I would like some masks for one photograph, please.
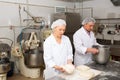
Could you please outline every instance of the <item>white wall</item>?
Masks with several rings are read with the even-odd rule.
[[[109,0],[87,0],[83,1],[83,3],[80,3],[80,6],[78,2],[76,5],[76,6],[82,8],[86,8],[90,7],[93,8],[93,17],[98,18],[120,18],[120,6],[117,6],[117,7],[113,5],[111,1]],[[83,18],[84,17],[88,16],[90,12],[88,10],[88,14],[86,13],[87,14],[83,14]]]
[[[46,21],[46,25],[48,23],[50,19],[50,15],[51,13],[55,13],[55,6],[59,6],[66,7],[68,11],[73,11],[70,9],[73,9],[74,4],[70,2],[66,2],[53,0],[0,0],[0,37],[6,37],[12,39],[14,41],[15,41],[18,35],[23,27],[24,25],[24,27],[28,24],[27,20],[26,22],[23,22],[24,19],[32,18],[25,12],[24,11],[24,6],[26,10],[30,12],[33,16],[40,17],[44,17]],[[15,27],[11,30],[10,27],[11,25]]]
[[[1,10],[0,16],[1,14],[0,19],[0,26],[8,26],[10,23],[15,26],[21,26],[19,25],[25,26],[24,22],[23,24],[23,19],[26,19],[27,17],[26,13],[23,11],[24,6],[33,16],[40,17],[38,16],[43,17],[45,17],[47,19],[50,14],[55,12],[55,6],[63,6],[67,8],[73,8],[73,3],[60,1],[52,0],[51,1],[47,0],[0,0],[0,12]],[[21,17],[21,22],[22,22],[20,25],[20,19]]]

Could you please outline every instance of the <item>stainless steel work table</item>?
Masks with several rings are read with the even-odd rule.
[[[94,78],[90,80],[120,80],[120,62],[118,61],[112,61],[108,62],[106,65],[102,65],[95,63],[87,64],[88,66],[94,69],[102,71],[102,73]]]

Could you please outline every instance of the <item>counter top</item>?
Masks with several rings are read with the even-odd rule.
[[[108,64],[104,65],[97,64],[95,63],[88,64],[86,65],[94,69],[102,71],[102,73],[94,78],[90,80],[120,80],[120,62],[116,61],[110,61]]]
[[[86,64],[86,66],[89,66],[91,68],[96,70],[102,71],[102,73],[97,76],[89,80],[120,80],[120,62],[117,61],[110,61],[110,62],[108,62],[106,65],[101,65],[93,62],[94,63]],[[63,78],[60,78],[61,77],[56,76],[46,80],[66,80],[66,79]],[[84,80],[84,79],[70,79],[70,80]],[[67,80],[69,80],[68,78]],[[86,80],[86,79],[85,80]]]

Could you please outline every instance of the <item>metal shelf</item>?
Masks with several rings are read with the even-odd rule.
[[[112,24],[110,25],[115,24],[120,24],[120,18],[103,18],[99,19],[95,19],[96,21],[96,23],[108,24]]]
[[[98,20],[120,20],[120,18],[102,18],[100,19],[95,19]]]

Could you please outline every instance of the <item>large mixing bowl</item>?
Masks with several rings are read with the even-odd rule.
[[[110,58],[110,46],[106,45],[94,45],[91,47],[98,49],[99,51],[97,54],[93,54],[93,59],[96,63],[101,64],[107,64],[109,62]]]
[[[44,65],[43,55],[43,51],[41,50],[38,49],[40,48],[35,48],[37,49],[32,49],[28,51],[24,54],[24,59],[25,57],[24,61],[26,66],[30,68],[38,68],[43,65]]]

